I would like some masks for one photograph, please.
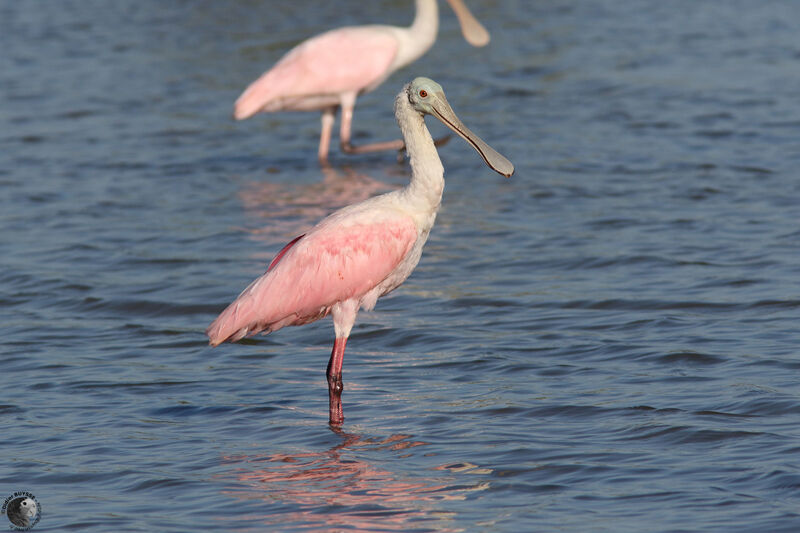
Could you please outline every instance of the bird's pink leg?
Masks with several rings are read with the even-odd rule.
[[[356,154],[379,151],[392,150],[402,150],[405,146],[403,141],[399,139],[391,141],[355,146],[351,144],[351,131],[355,101],[354,95],[352,98],[342,98],[342,113],[340,129],[340,143],[342,151],[349,154]]]
[[[327,108],[322,111],[321,122],[321,129],[320,142],[318,152],[318,159],[321,165],[328,166],[328,156],[332,130],[335,119],[336,107]]]
[[[341,401],[341,395],[343,388],[342,371],[343,359],[347,337],[341,337],[335,339],[329,363],[327,369],[327,377],[329,389],[329,423],[334,426],[340,426],[343,422],[344,416]]]

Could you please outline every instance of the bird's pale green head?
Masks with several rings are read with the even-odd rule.
[[[489,167],[506,177],[510,177],[514,171],[514,167],[511,162],[492,148],[479,137],[469,130],[456,115],[449,104],[441,86],[431,79],[424,77],[418,77],[406,86],[405,90],[409,101],[414,109],[420,113],[434,116],[473,146]]]
[[[433,108],[434,102],[443,100],[447,103],[442,87],[430,78],[422,77],[417,77],[409,85],[407,89],[409,100],[414,107],[419,111],[428,114],[434,114]]]

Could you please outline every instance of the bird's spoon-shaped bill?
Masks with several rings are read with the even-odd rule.
[[[463,124],[452,109],[447,100],[443,91],[440,90],[428,95],[430,99],[429,104],[432,114],[447,126],[473,146],[489,167],[506,177],[510,177],[514,172],[514,166],[508,159],[499,153]]]

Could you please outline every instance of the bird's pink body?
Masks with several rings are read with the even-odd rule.
[[[283,249],[273,261],[267,271],[247,287],[234,302],[230,304],[210,326],[207,331],[212,346],[227,340],[233,341],[261,332],[271,332],[285,326],[306,324],[323,317],[333,311],[337,337],[348,336],[359,308],[372,309],[379,297],[399,286],[409,275],[419,260],[419,253],[413,253],[416,247],[420,252],[428,231],[421,232],[412,217],[398,209],[392,209],[391,193],[336,212]]]
[[[339,106],[343,99],[354,98],[359,94],[374,89],[392,72],[390,68],[397,54],[398,42],[391,28],[384,26],[345,27],[327,32],[303,42],[284,56],[276,65],[251,84],[237,100],[234,107],[234,117],[239,120],[248,118],[257,113],[286,110],[309,111]]]

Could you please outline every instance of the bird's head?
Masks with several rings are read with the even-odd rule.
[[[418,77],[408,84],[404,89],[413,108],[420,113],[434,116],[468,142],[479,154],[490,168],[509,178],[514,172],[514,166],[510,161],[492,148],[479,137],[466,127],[453,111],[446,98],[442,86],[431,79],[423,77]]]

